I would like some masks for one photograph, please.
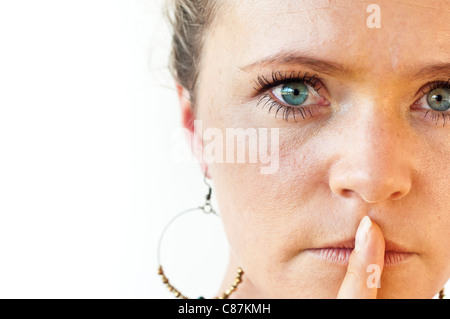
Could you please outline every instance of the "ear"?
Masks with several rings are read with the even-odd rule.
[[[191,148],[192,152],[199,162],[202,173],[208,172],[206,176],[210,178],[207,165],[203,160],[203,141],[202,137],[203,133],[200,125],[200,129],[193,124],[196,119],[195,114],[191,100],[189,91],[182,86],[178,83],[176,83],[176,87],[180,106],[181,116],[181,122],[182,126],[187,133],[187,141]]]

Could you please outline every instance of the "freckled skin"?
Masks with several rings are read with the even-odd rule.
[[[227,4],[207,36],[199,81],[197,119],[203,120],[203,128],[252,127],[280,128],[279,170],[274,174],[261,175],[259,164],[208,163],[208,172],[214,183],[220,211],[231,249],[230,265],[222,289],[226,288],[234,277],[237,266],[244,268],[244,280],[232,297],[249,298],[335,298],[345,274],[345,268],[315,259],[304,253],[305,249],[353,237],[361,217],[367,215],[378,224],[385,238],[401,244],[416,254],[409,262],[383,271],[378,298],[430,298],[439,292],[450,276],[450,125],[436,125],[422,113],[410,109],[417,99],[415,95],[426,82],[449,79],[423,76],[410,80],[408,76],[426,65],[450,61],[450,26],[447,22],[450,5],[450,1],[433,1],[427,4],[417,1],[377,1],[381,9],[381,29],[369,29],[366,25],[368,1],[280,1],[258,0]],[[332,105],[322,109],[312,118],[285,121],[256,106],[260,97],[253,97],[256,76],[273,72],[310,71],[298,65],[272,65],[243,72],[242,67],[281,50],[304,52],[313,57],[341,64],[355,71],[352,75],[336,77],[318,74],[325,88],[321,93]]]

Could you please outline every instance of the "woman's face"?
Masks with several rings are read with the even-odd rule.
[[[379,225],[386,242],[386,251],[404,251],[406,258],[385,260],[378,297],[433,297],[450,276],[450,109],[446,110],[448,103],[450,68],[450,27],[448,20],[450,1],[377,1],[380,11],[372,10],[371,1],[280,1],[227,1],[209,32],[205,43],[197,94],[197,119],[202,121],[203,130],[217,127],[225,135],[227,128],[268,128],[269,132],[278,130],[278,143],[273,139],[279,162],[273,172],[263,174],[261,169],[268,163],[208,162],[208,173],[214,182],[219,208],[230,244],[234,261],[244,269],[247,283],[269,298],[335,297],[346,271],[346,262],[331,249],[328,256],[315,253],[317,248],[336,247],[351,249],[359,221],[366,215]]]

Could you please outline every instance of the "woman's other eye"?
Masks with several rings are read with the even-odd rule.
[[[429,117],[434,123],[436,125],[438,124],[439,120],[443,119],[443,127],[450,118],[450,91],[449,82],[438,82],[428,89],[421,98],[414,103],[412,107],[421,111],[425,111],[425,117]]]
[[[447,111],[450,107],[450,89],[448,88],[438,88],[431,91],[426,95],[426,101],[429,107],[434,110],[437,111]]]

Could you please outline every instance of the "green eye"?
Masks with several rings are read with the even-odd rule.
[[[280,91],[282,99],[288,104],[294,106],[298,106],[304,103],[307,99],[309,95],[308,89],[306,84],[302,83],[288,83],[284,85],[283,86]]]
[[[449,109],[450,109],[450,89],[446,88],[437,88],[428,93],[427,98],[428,105],[434,110],[439,111],[445,111]]]

